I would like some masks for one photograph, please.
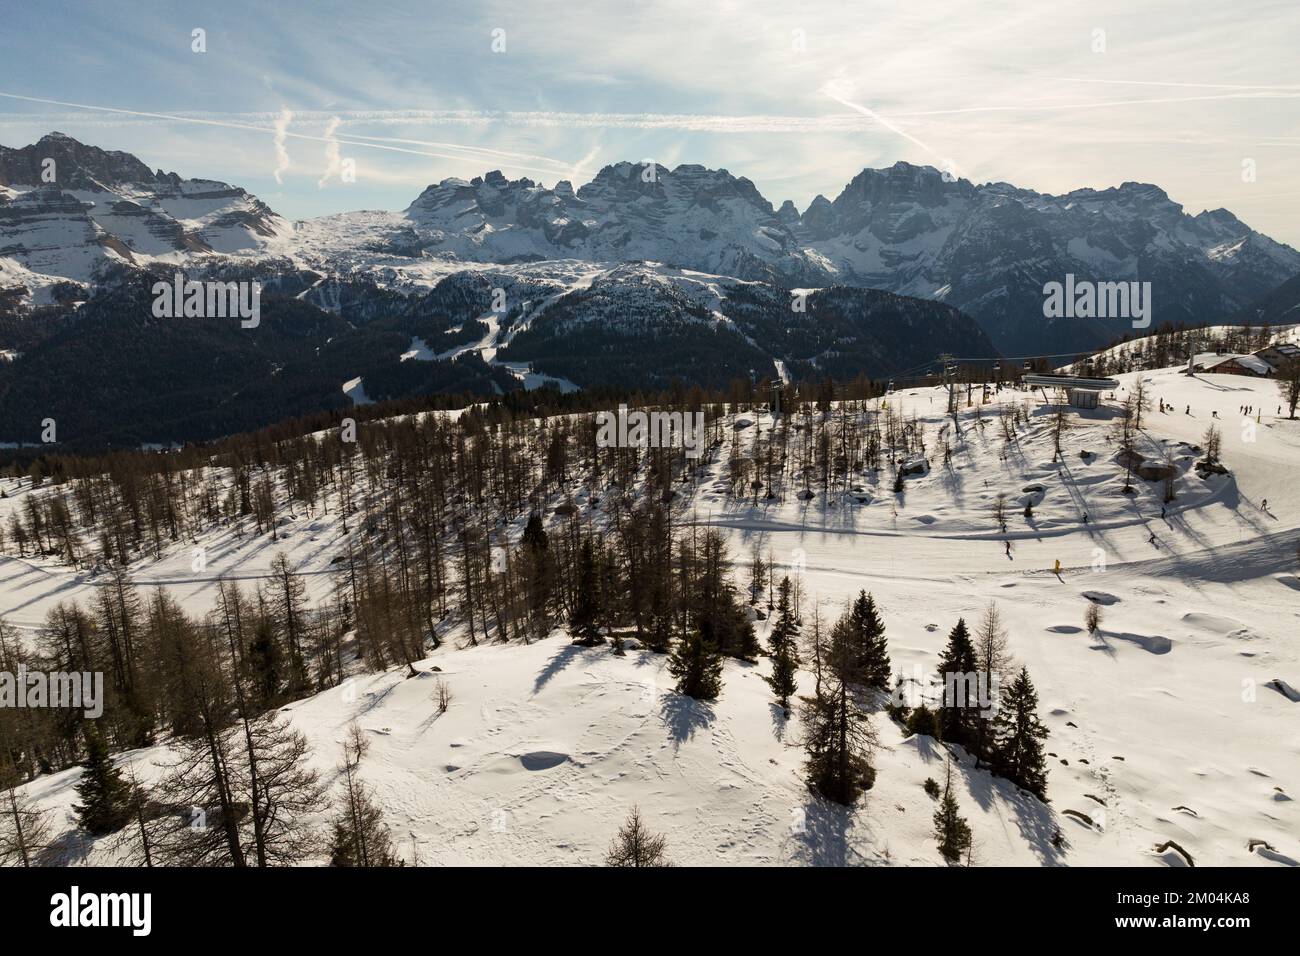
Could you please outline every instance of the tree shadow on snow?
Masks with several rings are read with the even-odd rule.
[[[940,468],[941,483],[955,506],[959,509],[965,509],[966,505],[965,486],[965,478],[958,473],[955,462]]]
[[[793,828],[793,859],[800,865],[827,867],[845,867],[856,861],[851,858],[859,855],[849,847],[849,834],[854,825],[854,808],[843,807],[812,795],[800,811]]]
[[[64,866],[85,865],[95,841],[84,831],[77,827],[64,832],[39,851],[36,862],[40,866]]]
[[[789,714],[776,702],[769,702],[769,711],[775,739],[780,742],[784,741],[785,734],[791,718]]]
[[[993,777],[989,772],[962,765],[961,767],[969,792],[978,805],[986,809],[992,809],[1001,816],[1000,808],[994,806],[995,802],[1010,810],[1011,820],[1016,826],[1022,838],[1037,857],[1042,865],[1062,866],[1066,864],[1063,848],[1053,846],[1053,838],[1059,830],[1056,814],[1049,806],[1030,793],[1021,790],[1009,781]]]
[[[561,648],[551,659],[535,679],[533,693],[537,694],[544,688],[546,684],[569,665],[576,656],[580,655],[583,649],[580,645],[569,644]]]
[[[711,726],[715,718],[712,706],[707,703],[676,692],[671,692],[664,695],[660,709],[660,715],[665,725],[669,729],[675,748],[692,738],[697,731],[706,729]]]
[[[933,760],[944,760],[948,755],[948,750],[933,737],[925,734],[914,734],[904,739],[907,743],[914,740],[917,752],[927,763]]]
[[[1057,816],[1051,808],[1036,797],[1005,779],[996,777],[986,768],[975,768],[974,760],[961,745],[944,744],[924,735],[914,735],[918,752],[928,762],[932,759],[943,760],[949,757],[965,782],[970,797],[983,812],[995,812],[1001,819],[1003,806],[1010,810],[1012,819],[1020,834],[1043,865],[1067,865],[1063,851],[1069,846],[1064,842],[1060,848],[1053,845],[1053,838],[1059,830]]]
[[[355,717],[364,716],[380,706],[393,692],[400,684],[391,684],[377,692],[368,690],[364,695],[364,701],[356,710]]]

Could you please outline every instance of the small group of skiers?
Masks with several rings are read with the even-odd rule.
[[[1246,416],[1260,414],[1260,409],[1253,405],[1241,405],[1239,408],[1239,413]],[[1175,406],[1158,398],[1158,411],[1161,413],[1166,413],[1172,410]],[[1185,415],[1191,415],[1190,403],[1185,408]],[[1212,410],[1212,417],[1218,420],[1219,416],[1217,410]],[[1282,412],[1282,406],[1278,406],[1276,413],[1280,418]]]

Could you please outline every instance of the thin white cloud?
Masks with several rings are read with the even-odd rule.
[[[276,163],[274,171],[274,176],[277,183],[283,183],[282,175],[290,168],[290,158],[286,146],[287,138],[286,134],[287,128],[293,117],[293,112],[285,107],[276,121],[274,142]]]
[[[326,170],[317,183],[318,188],[323,188],[330,179],[339,176],[342,165],[340,145],[335,133],[342,124],[342,120],[336,116],[328,121],[323,138],[326,144],[325,156],[326,160]]]

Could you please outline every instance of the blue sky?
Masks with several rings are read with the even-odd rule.
[[[903,160],[947,167],[976,182],[1002,180],[1051,193],[1134,180],[1158,183],[1191,212],[1224,206],[1275,238],[1300,246],[1300,20],[1293,2],[924,2],[735,2],[663,0],[343,3],[332,0],[228,0],[220,4],[46,0],[6,6],[0,53],[0,143],[17,147],[54,128],[104,147],[132,151],[151,166],[241,184],[293,219],[356,208],[403,208],[430,182],[494,169],[547,183],[588,181],[603,165],[621,160],[700,163],[750,177],[773,204],[792,198],[801,209],[819,192],[832,197],[862,168]],[[339,158],[355,161],[356,182],[339,180]],[[193,29],[205,29],[207,53],[192,52]],[[504,31],[504,52],[493,52],[494,31]]]

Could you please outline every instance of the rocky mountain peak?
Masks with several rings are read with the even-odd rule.
[[[95,189],[127,184],[154,184],[160,177],[161,171],[157,174],[132,154],[120,151],[111,151],[83,143],[61,132],[51,132],[35,143],[18,149],[0,147],[0,185],[36,186],[45,182],[45,170],[51,169],[58,185],[71,189]]]

